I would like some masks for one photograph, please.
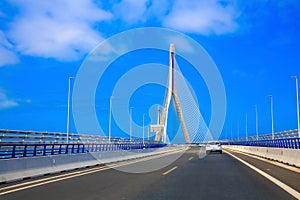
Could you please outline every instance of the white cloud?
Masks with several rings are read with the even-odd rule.
[[[156,20],[159,22],[163,19],[166,14],[168,10],[168,7],[172,5],[172,2],[171,2],[167,0],[122,0],[117,4],[113,6],[113,10],[115,17],[119,18],[123,21],[131,25],[133,24],[140,23],[146,23],[150,21],[151,20]]]
[[[189,53],[194,52],[194,49],[192,45],[188,40],[181,37],[175,36],[171,36],[167,38],[167,39],[171,45],[172,42],[174,44],[176,48],[181,49],[181,51],[189,52],[191,52]]]
[[[114,11],[115,15],[119,17],[123,20],[128,23],[135,23],[139,21],[143,22],[146,20],[145,15],[145,14],[147,10],[147,3],[151,2],[149,1],[151,0],[122,0],[122,1],[114,6]]]
[[[176,0],[172,1],[162,0],[122,0],[119,4],[115,5],[113,11],[115,16],[132,25],[132,24],[143,23],[147,25],[151,25],[152,20],[160,22],[163,26],[185,32],[195,33],[207,35],[212,34],[224,34],[232,32],[236,30],[238,26],[236,20],[239,15],[235,1],[231,0],[188,0],[190,1],[182,0]]]
[[[112,15],[108,12],[101,9],[91,0],[63,0],[43,1],[27,0],[19,1],[15,0],[14,2],[20,11],[20,15],[16,17],[10,25],[9,36],[15,44],[18,51],[25,55],[37,56],[42,57],[49,58],[49,57],[61,60],[76,60],[89,51],[103,39],[97,30],[95,30],[93,26],[95,23],[111,19]]]
[[[8,95],[6,91],[0,88],[0,110],[3,109],[11,108],[26,104],[29,104],[33,102],[29,99],[17,98],[13,98]]]
[[[9,98],[3,90],[0,90],[0,109],[4,109],[18,106],[19,104],[14,100]]]
[[[112,20],[113,16],[111,13],[102,9],[100,4],[92,0],[55,0],[49,1],[27,0],[10,0],[11,4],[18,9],[18,14],[6,25],[9,27],[5,37],[2,31],[0,37],[0,66],[17,63],[18,59],[17,55],[27,55],[46,58],[53,58],[64,61],[77,60],[87,53],[91,51],[103,38],[100,33],[106,30],[99,30],[101,22]],[[171,2],[167,0],[121,0],[120,3],[113,5],[111,9],[115,16],[115,19],[119,19],[124,22],[130,25],[136,25],[140,23],[149,26],[152,22],[156,24],[159,23],[167,27],[181,31],[186,32],[202,34],[224,34],[235,31],[237,27],[236,19],[238,15],[234,4],[226,0],[221,1],[217,0],[206,1],[204,0],[175,0]],[[105,27],[109,27],[108,23],[103,23]],[[0,12],[0,16],[5,14],[5,12]],[[119,23],[117,20],[113,23]]]
[[[19,62],[17,55],[15,54],[13,50],[13,46],[7,39],[5,35],[1,30],[0,33],[0,66],[11,65],[11,64],[15,64]]]
[[[209,0],[211,1],[201,0],[192,0],[188,1],[182,0],[176,0],[173,5],[171,12],[167,15],[163,21],[163,24],[167,27],[186,32],[198,33],[206,35],[211,34],[224,34],[232,32],[236,30],[238,25],[237,25],[236,21],[238,14],[234,4],[227,1]]]
[[[10,65],[18,63],[18,58],[14,52],[1,46],[0,47],[0,67],[3,66]]]

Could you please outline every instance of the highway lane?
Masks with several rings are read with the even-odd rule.
[[[20,199],[24,200],[28,199],[32,200],[65,199],[79,200],[86,199],[207,199],[205,198],[215,199],[294,199],[291,195],[273,183],[229,155],[212,153],[203,158],[199,158],[199,148],[195,147],[187,151],[176,161],[170,165],[162,169],[152,172],[136,174],[134,173],[127,173],[113,169],[104,169],[97,172],[84,175],[23,190],[3,195],[0,196],[0,199],[12,199],[16,200]],[[133,164],[126,165],[125,167],[148,166],[156,162],[164,162],[169,157],[177,155],[169,155]],[[290,173],[288,171],[283,173]]]

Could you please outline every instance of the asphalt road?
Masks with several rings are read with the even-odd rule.
[[[199,153],[199,147],[194,147],[186,152],[176,161],[170,165],[154,172],[142,173],[127,173],[114,169],[107,169],[104,167],[97,167],[89,169],[79,170],[71,172],[83,175],[61,180],[62,175],[68,177],[68,173],[57,176],[42,177],[38,179],[28,180],[22,182],[4,185],[0,185],[0,199],[23,200],[37,200],[70,199],[74,200],[105,199],[192,199],[270,199],[294,199],[291,195],[270,181],[231,156],[225,153],[221,154],[215,153],[211,153],[203,158]],[[244,156],[243,159],[250,161],[258,167],[260,167],[282,179],[288,184],[295,184],[294,188],[298,189],[299,181],[293,182],[299,179],[299,174],[279,167],[267,164],[261,161],[256,161],[251,158]],[[173,154],[160,157],[150,160],[146,160],[133,164],[126,164],[124,167],[147,166],[154,162],[164,162],[168,157],[177,156]],[[41,185],[1,195],[1,193],[31,185],[37,183],[41,183]],[[98,172],[83,174],[88,170],[98,170]],[[17,184],[25,184],[20,186],[13,186]],[[49,179],[51,183],[45,184]]]

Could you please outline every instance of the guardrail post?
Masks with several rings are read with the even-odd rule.
[[[66,144],[65,154],[68,154],[69,144]]]
[[[83,154],[85,151],[85,145],[83,143],[82,152]]]
[[[81,152],[80,151],[80,144],[77,144],[77,153]]]
[[[71,152],[73,155],[74,151],[74,144],[72,144],[72,148]]]
[[[15,150],[16,152],[16,145],[13,145],[13,148],[11,157],[13,158],[17,157],[14,155],[16,154]]]
[[[54,155],[54,149],[55,145],[53,144],[52,143],[51,154],[52,155]]]
[[[59,145],[59,150],[58,154],[61,154],[62,148],[62,144]]]
[[[36,156],[37,154],[37,145],[35,143],[34,148],[33,156]]]
[[[23,157],[26,157],[27,155],[27,145],[24,145],[23,153]]]
[[[43,156],[46,156],[46,145],[44,145],[43,152]]]

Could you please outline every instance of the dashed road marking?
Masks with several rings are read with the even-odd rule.
[[[162,174],[162,175],[166,175],[170,173],[178,168],[177,166],[176,166],[172,168]]]

